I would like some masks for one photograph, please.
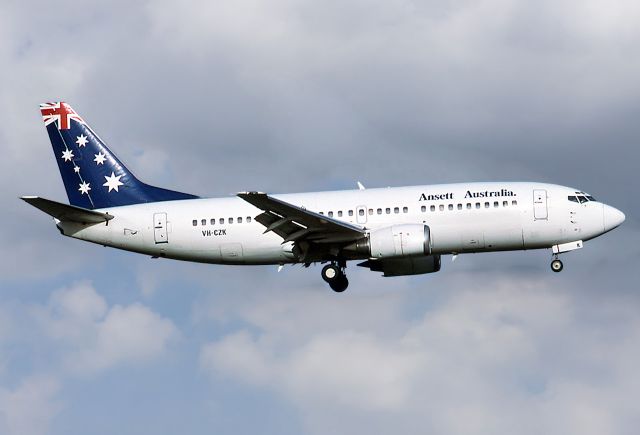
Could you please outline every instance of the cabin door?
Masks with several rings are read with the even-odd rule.
[[[542,189],[537,189],[533,191],[534,220],[544,220],[548,219],[547,193],[547,191]]]
[[[167,220],[167,213],[154,213],[154,239],[156,244],[168,243]]]

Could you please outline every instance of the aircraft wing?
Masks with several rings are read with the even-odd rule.
[[[61,203],[36,196],[23,196],[21,199],[53,217],[61,221],[68,221],[80,223],[99,223],[106,222],[114,217],[109,214]]]
[[[334,219],[272,197],[264,193],[258,192],[243,192],[236,195],[263,211],[263,213],[255,217],[257,221],[266,227],[265,233],[272,231],[283,238],[283,243],[290,242],[300,242],[304,241],[318,243],[341,243],[352,242],[363,237],[366,233],[362,227]]]

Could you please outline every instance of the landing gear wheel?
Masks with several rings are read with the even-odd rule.
[[[340,269],[337,265],[333,264],[328,264],[323,267],[321,274],[322,278],[328,283],[331,284],[339,279],[341,275],[343,275]]]
[[[348,281],[347,277],[343,274],[342,274],[339,279],[337,279],[330,283],[330,287],[336,292],[342,292],[346,290],[348,286]]]
[[[563,269],[563,265],[562,261],[558,259],[554,259],[551,263],[551,268],[553,272],[561,272]]]
[[[346,267],[346,262],[341,263],[333,263],[325,265],[322,270],[321,275],[324,281],[328,283],[332,289],[336,292],[343,292],[348,286],[348,281],[346,276],[344,272],[344,268]]]

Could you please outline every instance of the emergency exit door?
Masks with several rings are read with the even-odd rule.
[[[544,220],[548,219],[547,193],[547,191],[542,189],[537,189],[533,191],[534,220]]]
[[[154,239],[156,244],[164,243],[168,243],[167,220],[167,213],[154,213]]]

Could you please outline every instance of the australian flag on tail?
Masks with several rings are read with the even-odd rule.
[[[52,144],[54,153],[64,184],[71,205],[91,209],[114,207],[134,204],[173,200],[194,199],[198,196],[147,185],[136,178],[108,148],[71,106],[63,102],[44,103],[39,106]]]

